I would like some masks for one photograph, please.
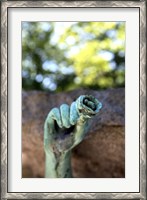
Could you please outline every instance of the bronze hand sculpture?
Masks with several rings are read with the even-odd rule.
[[[92,96],[88,95],[81,95],[77,100],[73,102],[70,106],[66,104],[62,104],[59,108],[53,108],[49,113],[45,122],[44,129],[44,146],[46,159],[45,164],[45,178],[72,178],[71,165],[71,150],[78,144],[82,141],[88,131],[89,123],[88,124],[89,119],[96,115],[102,107],[102,105],[97,99]]]

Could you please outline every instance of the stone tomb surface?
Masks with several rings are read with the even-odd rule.
[[[65,103],[70,105],[78,96],[83,95],[92,95],[102,102],[103,106],[102,110],[93,118],[91,126],[89,131],[85,139],[76,147],[72,151],[72,169],[74,178],[121,178],[125,177],[125,91],[123,87],[118,89],[111,89],[103,91],[88,90],[82,89],[76,90],[69,92],[65,92],[56,94],[52,94],[47,92],[29,91],[30,92],[23,91],[22,94],[22,178],[40,178],[44,177],[45,169],[45,157],[43,145],[43,132],[44,122],[47,116],[49,111],[54,107],[59,107],[61,104]]]

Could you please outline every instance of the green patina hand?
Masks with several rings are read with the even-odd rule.
[[[98,113],[101,108],[102,108],[102,104],[98,100],[92,96],[86,95],[81,95],[77,100],[70,105],[70,106],[66,104],[62,104],[59,109],[54,107],[49,113],[46,119],[44,127],[44,147],[46,159],[45,164],[45,178],[72,178],[71,165],[71,149],[81,142],[85,136],[87,132],[89,127],[88,120]]]

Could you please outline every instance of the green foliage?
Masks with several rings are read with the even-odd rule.
[[[24,22],[22,29],[22,69],[22,84],[24,89],[48,90],[53,91],[65,91],[75,89],[81,87],[85,87],[95,89],[103,89],[113,87],[124,87],[125,79],[125,57],[125,23],[121,22],[83,22],[71,23],[65,22],[64,24],[60,22]]]

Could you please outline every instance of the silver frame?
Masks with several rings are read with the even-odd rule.
[[[147,199],[146,188],[146,143],[145,139],[146,135],[146,69],[146,34],[146,1],[28,1],[12,1],[2,0],[1,5],[1,103],[2,101],[1,108],[1,190],[1,199],[65,199],[63,198],[70,199],[107,199]],[[8,174],[7,167],[7,121],[8,120],[7,113],[7,103],[8,99],[7,92],[7,73],[8,57],[7,50],[8,52],[7,43],[7,30],[8,8],[13,7],[73,7],[120,7],[138,7],[140,10],[140,192],[138,193],[8,193],[7,188],[7,178]]]

